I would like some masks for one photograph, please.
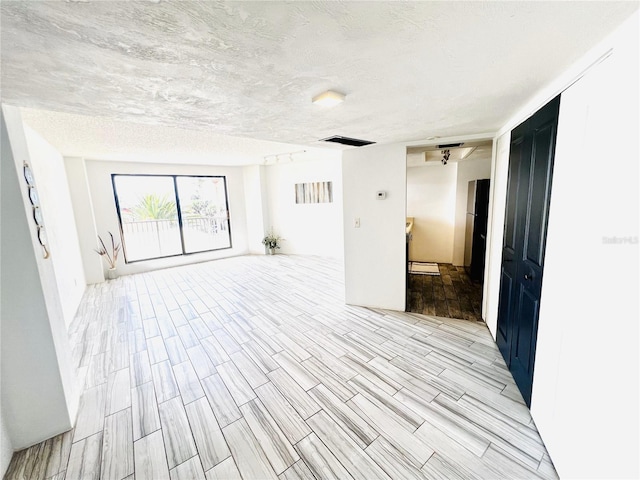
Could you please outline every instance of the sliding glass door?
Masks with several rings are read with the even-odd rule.
[[[231,239],[225,176],[138,175],[112,174],[112,181],[117,212],[119,217],[126,263],[144,260],[222,249],[231,247]]]

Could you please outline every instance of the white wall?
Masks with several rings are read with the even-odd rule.
[[[25,134],[29,150],[30,164],[35,176],[38,180],[38,191],[50,249],[59,296],[66,324],[68,327],[74,317],[86,287],[86,283],[69,189],[63,159],[60,153],[38,134],[26,125]]]
[[[456,193],[458,170],[458,162],[451,162],[446,165],[438,164],[407,168],[407,216],[414,217],[414,223],[410,245],[409,258],[413,261],[452,263],[454,242],[454,227],[456,207]]]
[[[492,167],[489,206],[489,214],[487,230],[487,236],[486,257],[483,290],[483,317],[494,338],[497,334],[497,319],[499,303],[499,295],[502,255],[503,232],[505,219],[510,143],[510,132],[506,132],[496,139],[492,151]]]
[[[0,242],[3,253],[0,274],[2,286],[0,303],[2,307],[1,327],[1,387],[2,413],[13,448],[21,449],[70,429],[75,419],[79,399],[62,306],[57,286],[56,275],[52,258],[44,259],[36,234],[35,224],[32,219],[32,208],[27,195],[27,189],[22,172],[23,161],[30,159],[19,110],[14,107],[2,106],[1,166],[1,210],[2,236]],[[42,179],[35,175],[36,187],[41,188]],[[52,250],[51,256],[58,254]]]
[[[595,478],[637,477],[640,446],[638,439],[639,371],[638,275],[639,152],[638,89],[638,45],[636,32],[635,45],[619,46],[608,59],[563,93],[561,101],[541,305],[532,406],[532,412],[561,473],[568,477]],[[607,237],[632,238],[635,243],[607,244]],[[603,392],[608,401],[593,395],[595,391]],[[620,150],[612,148],[612,144],[621,146]],[[596,273],[601,266],[604,275]]]
[[[97,233],[93,209],[93,205],[89,189],[84,158],[72,157],[66,157],[64,161],[69,187],[70,196],[73,208],[79,247],[86,281],[89,284],[104,282],[103,260],[92,250],[96,247]]]
[[[476,155],[474,152],[466,159],[457,163],[456,197],[455,202],[455,219],[453,235],[453,243],[452,264],[459,266],[464,265],[465,236],[466,230],[466,215],[467,207],[468,187],[469,181],[480,179],[489,179],[491,172],[491,154],[488,152]]]
[[[0,477],[4,478],[4,476],[9,465],[13,454],[13,448],[9,434],[4,417],[3,411],[0,406]]]
[[[293,254],[315,255],[342,259],[344,251],[342,211],[343,207],[342,192],[342,162],[340,152],[328,151],[324,160],[304,161],[265,166],[269,223],[264,224],[267,230],[272,227],[274,232],[283,238],[279,252]],[[333,203],[295,204],[295,183],[332,181]]]
[[[405,306],[405,276],[406,272],[405,253],[406,183],[406,145],[402,144],[375,145],[343,151],[343,176],[345,289],[346,303],[403,311]],[[376,191],[387,191],[386,200],[376,199]],[[354,228],[354,218],[360,218],[360,228]]]
[[[117,238],[120,231],[110,174],[117,173],[178,174],[193,175],[226,175],[232,242],[233,248],[214,251],[125,264],[123,256],[118,259],[118,273],[123,275],[148,271],[175,266],[246,254],[248,250],[243,171],[242,167],[202,166],[117,162],[94,160],[85,160],[90,193],[93,205],[97,231],[103,238],[111,231]],[[86,255],[91,253],[86,245],[81,245]]]
[[[637,14],[539,95],[501,130],[511,129],[548,100],[573,81],[573,76],[613,47],[612,55],[562,94],[552,189],[531,409],[533,417],[561,478],[638,478],[639,442],[638,437],[639,373],[638,302],[638,163],[639,153],[638,88],[639,83],[638,18]],[[487,306],[487,322],[495,336],[499,280],[499,264],[504,218],[504,192],[502,182],[494,181],[494,189],[490,264],[485,285],[492,297]],[[506,175],[504,144],[509,138],[500,137],[493,168],[498,179]],[[605,238],[628,239],[627,243],[607,244]]]
[[[247,231],[247,238],[249,253],[254,254],[265,254],[265,246],[261,243],[270,222],[267,202],[268,202],[265,182],[265,167],[261,165],[243,167]]]

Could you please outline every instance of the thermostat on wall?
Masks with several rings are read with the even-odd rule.
[[[376,193],[376,198],[380,200],[382,200],[386,199],[386,191],[379,191],[377,192]]]

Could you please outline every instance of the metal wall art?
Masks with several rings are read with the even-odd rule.
[[[44,230],[44,223],[38,195],[35,184],[33,173],[27,162],[23,162],[23,174],[29,190],[28,194],[32,207],[32,214],[37,230],[37,237],[39,242],[43,249],[43,255],[45,259],[49,258],[50,254],[47,245],[47,241],[46,234]]]

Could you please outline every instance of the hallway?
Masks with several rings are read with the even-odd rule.
[[[463,267],[455,266],[451,264],[439,263],[440,275],[423,275],[411,274],[409,282],[409,312],[448,318],[455,318],[481,322],[482,294],[482,284],[472,282]]]

